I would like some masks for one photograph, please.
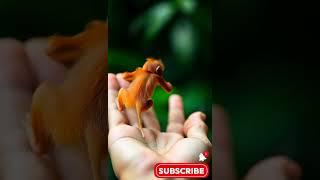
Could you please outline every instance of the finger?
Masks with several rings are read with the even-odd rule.
[[[289,158],[282,156],[278,156],[276,157],[272,157],[268,159],[262,161],[258,163],[251,169],[249,171],[246,177],[245,176],[245,180],[257,180],[255,179],[263,180],[267,180],[271,179],[276,180],[297,180],[301,178],[302,172],[300,165],[294,161],[289,159]]]
[[[116,76],[116,77],[121,88],[127,88],[128,87],[130,83],[124,79],[123,80],[122,73],[118,73]]]
[[[142,116],[143,122],[146,128],[155,130],[156,132],[160,131],[160,125],[157,117],[153,107],[150,108],[146,111],[142,113]]]
[[[117,108],[116,102],[117,100],[118,92],[120,87],[117,80],[115,75],[110,73],[108,75],[108,119],[109,127],[110,129],[115,127],[121,124],[125,124],[127,123],[127,119],[126,118]]]
[[[205,118],[206,120],[206,116],[204,113],[200,112],[197,112],[193,113],[189,116],[184,125],[184,134],[189,138],[195,138],[200,140],[206,145],[208,149],[211,149],[212,147],[211,143],[207,136],[208,127],[207,126],[204,122]]]
[[[131,108],[130,109],[126,109],[125,112],[130,125],[135,127],[139,127],[138,124],[139,122],[137,113],[135,109]],[[143,124],[142,125],[143,127]]]
[[[213,141],[215,144],[215,152],[214,161],[215,159],[214,167],[215,171],[214,175],[214,179],[220,180],[225,179],[235,180],[235,173],[234,169],[233,158],[231,142],[230,133],[227,115],[224,111],[220,106],[217,105],[213,107],[213,126],[214,128]]]
[[[190,115],[187,119],[184,124],[184,135],[188,138],[183,138],[180,134],[172,133],[174,135],[180,140],[172,145],[171,144],[170,150],[165,154],[166,158],[170,159],[174,162],[199,162],[199,154],[205,151],[209,151],[209,155],[204,163],[209,162],[212,156],[212,146],[210,141],[207,136],[207,132],[208,128],[204,122],[206,118],[205,114],[201,112],[195,112]],[[190,149],[186,151],[181,151],[181,149]],[[165,144],[170,145],[170,140]],[[177,155],[178,150],[180,152]],[[166,133],[169,134],[171,133]]]
[[[183,135],[183,130],[185,118],[184,116],[183,103],[182,98],[178,95],[171,95],[169,99],[169,114],[168,123],[167,132],[172,132],[177,133]]]
[[[48,42],[47,39],[43,38],[39,38],[37,39],[33,39],[29,40],[25,43],[25,47],[28,58],[29,56],[30,63],[38,81],[40,82],[47,81],[55,83],[61,83],[66,73],[66,69],[63,65],[56,62],[48,57],[46,53],[46,50],[48,46]]]
[[[33,74],[28,63],[26,54],[22,43],[12,39],[2,39],[0,42],[0,64],[1,62],[0,71],[0,88],[6,88],[25,89],[31,91],[35,83]]]
[[[0,120],[0,158],[1,179],[7,180],[12,179],[40,180],[45,179],[52,179],[56,178],[56,174],[50,166],[47,161],[42,160],[32,153],[22,124],[25,119],[26,115],[29,110],[34,83],[31,70],[28,63],[23,44],[13,39],[2,39],[0,42]]]

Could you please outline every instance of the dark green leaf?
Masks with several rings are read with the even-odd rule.
[[[181,20],[176,23],[173,28],[170,35],[171,46],[174,53],[178,60],[183,64],[188,64],[194,58],[196,50],[197,44],[197,39],[196,34],[192,25],[189,21],[183,20]]]

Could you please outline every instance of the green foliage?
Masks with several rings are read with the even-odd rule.
[[[165,27],[169,22],[170,21],[175,20],[175,16],[174,15],[178,13],[180,10],[183,14],[188,15],[192,15],[197,4],[197,1],[193,0],[177,0],[173,1],[167,0],[168,1],[163,1],[156,4],[152,6],[144,12],[137,18],[132,22],[131,27],[132,32],[136,32],[143,29],[144,31],[144,39],[148,41],[153,40],[158,35],[160,31],[164,29]]]
[[[109,70],[113,72],[131,71],[134,70],[133,68],[141,65],[141,62],[142,56],[137,55],[137,54],[132,52],[109,48],[108,57],[108,62]]]
[[[197,38],[192,25],[189,21],[183,21],[181,20],[175,24],[171,32],[170,37],[171,47],[173,51],[173,52],[176,56],[178,61],[182,64],[187,64],[194,59],[194,56],[197,49]]]
[[[43,37],[55,34],[73,35],[83,29],[84,25],[93,19],[98,19],[105,20],[107,15],[107,1],[103,0],[94,0],[90,1],[86,0],[70,0],[68,1],[60,0],[48,1],[36,0],[21,1],[17,0],[0,0],[0,20],[3,26],[1,28],[0,33],[0,37],[12,37],[23,40],[34,37],[44,36]]]
[[[212,137],[211,121],[212,95],[210,73],[209,65],[212,59],[212,46],[211,39],[212,35],[211,10],[210,1],[184,0],[141,1],[132,0],[126,1],[109,0],[109,25],[110,29],[109,46],[109,72],[115,73],[134,70],[137,66],[142,66],[145,61],[146,57],[151,56],[162,59],[166,67],[164,74],[166,79],[173,84],[174,88],[173,92],[169,94],[159,87],[155,91],[153,97],[155,110],[159,119],[162,131],[166,129],[168,113],[168,99],[171,94],[176,93],[182,95],[184,102],[184,108],[186,117],[196,111],[204,111],[207,115],[207,123],[209,127],[209,137]],[[108,177],[111,179],[115,177]]]
[[[168,22],[173,16],[176,10],[170,1],[166,2],[162,2],[158,4],[157,4],[142,14],[142,16],[133,21],[132,26],[132,31],[136,31],[140,29],[145,29],[144,35],[145,39],[149,40],[153,40],[155,37],[159,32]]]
[[[166,67],[165,74],[165,78],[173,84],[175,88],[173,93],[177,93],[182,95],[185,103],[185,110],[187,114],[200,110],[205,112],[211,119],[211,102],[210,74],[206,69],[211,60],[212,56],[211,51],[212,45],[208,37],[211,37],[211,22],[209,2],[205,1],[187,0],[166,0],[154,2],[136,1],[120,2],[111,0],[109,10],[110,21],[109,22],[110,30],[109,53],[109,72],[114,72],[133,71],[137,66],[142,66],[147,56],[159,57],[163,60]],[[168,99],[169,95],[159,88],[157,88],[154,94],[155,107],[158,114],[163,129],[166,126],[167,118]],[[128,8],[131,12],[127,12]]]

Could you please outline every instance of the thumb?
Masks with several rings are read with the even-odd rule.
[[[35,82],[32,76],[32,70],[29,68],[23,45],[22,43],[12,39],[1,39],[0,42],[0,117],[0,168],[1,172],[0,177],[5,180],[22,179],[29,180],[54,179],[56,174],[49,163],[37,157],[31,150],[28,144],[24,129],[22,125],[25,120],[31,102],[32,90]]]

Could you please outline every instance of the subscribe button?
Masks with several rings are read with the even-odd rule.
[[[199,163],[157,163],[154,167],[154,175],[159,178],[206,178],[209,174],[209,169],[207,164]]]

